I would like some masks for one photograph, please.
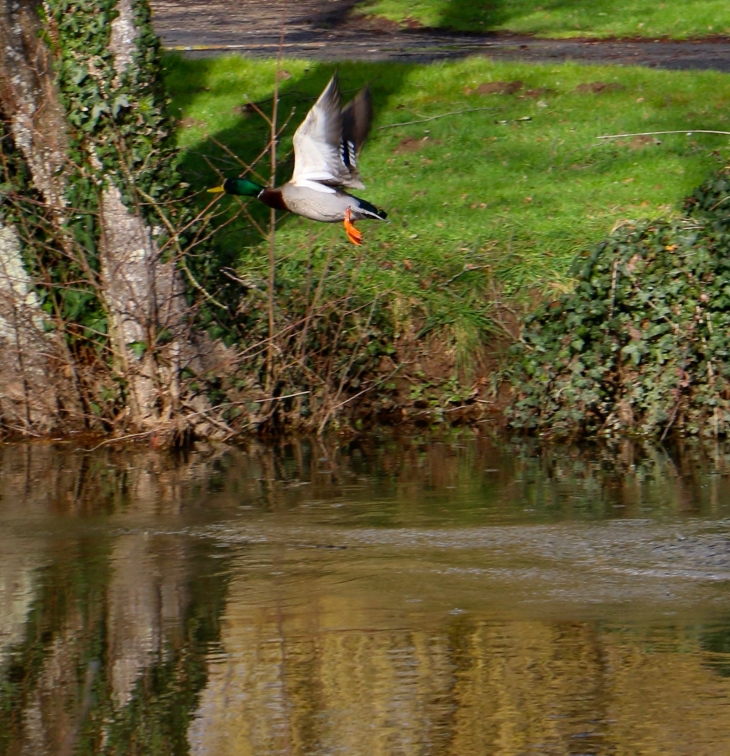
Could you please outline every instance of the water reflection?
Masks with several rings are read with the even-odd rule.
[[[730,753],[730,571],[728,459],[722,450],[594,450],[498,444],[465,435],[450,443],[414,439],[347,442],[291,442],[275,448],[205,449],[177,459],[141,450],[102,448],[92,453],[49,446],[0,446],[0,754],[192,754],[199,756],[282,754],[408,755]]]
[[[3,669],[0,714],[0,752],[59,755],[75,753],[186,753],[186,722],[191,718],[195,697],[205,681],[205,652],[217,636],[226,580],[209,558],[213,543],[180,538],[164,531],[165,524],[178,520],[187,505],[194,508],[197,481],[206,477],[207,467],[200,461],[178,464],[145,454],[88,455],[41,446],[5,448],[0,456],[3,495],[0,504],[0,585],[4,594],[0,660]],[[162,533],[148,530],[152,524],[163,525]],[[155,739],[166,745],[155,751]]]
[[[237,615],[239,626],[223,636],[231,656],[215,664],[190,736],[194,753],[219,754],[286,753],[411,754],[553,754],[726,753],[728,741],[727,724],[728,684],[702,665],[697,641],[676,628],[648,631],[632,638],[594,623],[498,623],[457,618],[438,626],[411,631],[323,632],[310,627],[282,632],[275,619]]]

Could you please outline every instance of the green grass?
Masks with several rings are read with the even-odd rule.
[[[627,139],[602,144],[595,137],[604,134],[697,128],[730,130],[730,78],[717,72],[682,73],[623,68],[507,64],[476,58],[417,67],[394,64],[342,65],[340,71],[343,89],[354,91],[370,80],[376,104],[376,124],[360,162],[368,189],[358,193],[389,212],[390,224],[363,223],[365,286],[373,291],[394,290],[413,300],[439,299],[494,283],[510,292],[565,287],[572,260],[606,235],[621,220],[674,214],[685,196],[728,156],[728,137],[678,134],[651,139]],[[259,114],[239,112],[249,97],[270,111],[274,64],[235,57],[201,60],[170,59],[168,80],[173,96],[172,105],[183,121],[179,136],[186,179],[201,189],[218,181],[209,164],[232,176],[243,171],[207,137],[211,136],[250,163],[267,142],[266,127]],[[281,219],[276,240],[286,265],[307,257],[313,247],[335,250],[339,260],[354,260],[359,252],[346,241],[341,225],[318,224],[291,215]],[[279,147],[280,156],[289,154],[292,133],[333,71],[326,66],[291,60],[283,64],[290,77],[282,82],[281,115],[285,118],[297,107]],[[265,255],[258,234],[242,218],[220,232],[219,241],[250,272],[263,272]],[[479,94],[480,85],[519,79],[524,85],[514,94]],[[248,205],[258,222],[265,225],[268,211],[253,200]],[[419,123],[396,125],[473,108],[487,108]],[[280,167],[279,184],[290,176],[291,158]],[[218,207],[238,210],[238,202],[225,196]],[[597,93],[584,89],[597,82],[611,85]],[[267,179],[267,162],[257,167]]]
[[[730,5],[724,0],[596,0],[590,4],[564,0],[493,0],[489,2],[476,2],[464,0],[373,0],[359,5],[358,12],[403,23],[416,22],[424,26],[470,31],[498,30],[552,37],[590,36],[595,37],[668,37],[680,39],[730,33]]]
[[[282,379],[286,394],[306,389],[324,397],[311,417],[326,418],[327,406],[339,405],[343,385],[350,396],[361,385],[397,390],[417,403],[443,410],[468,395],[495,333],[509,326],[509,316],[494,301],[507,302],[513,311],[532,309],[537,297],[552,297],[572,288],[571,264],[624,220],[679,216],[683,198],[730,158],[729,137],[683,133],[659,137],[599,142],[598,135],[685,129],[730,130],[730,77],[716,72],[669,72],[635,68],[497,63],[477,57],[428,65],[342,63],[339,76],[347,98],[370,81],[375,101],[376,121],[359,163],[368,189],[356,193],[389,212],[390,223],[360,222],[365,240],[361,249],[350,245],[340,224],[322,224],[279,213],[276,235],[277,328],[282,329],[281,360],[292,369]],[[205,189],[244,171],[233,155],[250,164],[268,143],[268,127],[249,102],[270,113],[276,63],[235,57],[198,60],[167,58],[172,111],[181,117],[178,133],[184,178],[197,190],[201,207],[212,199]],[[267,335],[268,244],[253,224],[266,231],[270,211],[259,203],[221,195],[215,206],[222,227],[214,234],[215,250],[190,263],[210,290],[217,285],[199,271],[233,266],[247,291],[236,312],[235,327],[244,346],[263,342]],[[284,60],[279,115],[289,121],[279,143],[279,185],[292,175],[291,135],[332,74],[331,66],[299,60]],[[490,93],[498,82],[518,82],[511,93]],[[268,179],[268,156],[255,165],[261,183]],[[402,366],[398,386],[389,379],[393,357]],[[260,352],[252,347],[252,376]],[[301,361],[306,337],[309,362]]]

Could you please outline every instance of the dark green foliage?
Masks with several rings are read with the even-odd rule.
[[[725,229],[730,228],[730,166],[726,166],[706,181],[686,199],[685,207],[693,216],[707,220],[718,228]]]
[[[510,411],[512,427],[562,435],[629,433],[664,437],[671,430],[682,434],[727,435],[730,429],[730,231],[728,227],[727,174],[725,170],[701,187],[690,200],[696,217],[673,222],[642,223],[620,229],[596,248],[587,261],[582,259],[576,271],[577,285],[573,292],[547,304],[527,321],[523,343],[514,350],[518,363],[512,377],[518,393]]]
[[[128,206],[141,209],[152,223],[159,224],[160,216],[145,195],[161,203],[181,198],[182,192],[176,166],[176,149],[170,137],[171,130],[167,112],[167,100],[162,80],[158,40],[152,30],[148,3],[144,0],[134,2],[137,53],[120,76],[109,48],[112,21],[117,15],[115,0],[50,0],[51,27],[56,34],[51,39],[56,42],[57,80],[70,125],[71,155],[75,158],[79,176],[71,184],[69,201],[76,197],[85,206],[94,204],[98,187],[108,181],[114,182],[121,191]],[[92,151],[97,161],[88,162]],[[137,187],[144,193],[134,192]]]

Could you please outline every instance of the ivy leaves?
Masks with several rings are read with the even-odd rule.
[[[562,435],[608,435],[618,432],[660,437],[670,433],[722,435],[730,434],[730,238],[726,198],[730,191],[725,172],[699,189],[688,203],[697,217],[674,222],[644,223],[621,229],[575,266],[576,286],[573,292],[543,307],[527,321],[523,344],[515,349],[513,376],[517,396],[510,410],[511,426]]]

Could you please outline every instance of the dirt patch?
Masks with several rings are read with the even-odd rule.
[[[383,34],[387,35],[392,34],[398,34],[402,29],[400,24],[392,20],[380,17],[366,17],[361,20],[365,30],[369,32],[373,32],[377,34]]]
[[[426,28],[419,21],[411,17],[407,17],[403,22],[402,26],[407,29],[414,30],[420,30]]]
[[[204,128],[208,125],[204,121],[191,117],[187,117],[178,121],[178,128],[184,129],[194,127]]]
[[[629,148],[633,150],[643,149],[643,147],[660,145],[663,142],[655,137],[649,136],[635,136],[629,143]]]
[[[420,139],[410,136],[404,138],[393,150],[393,154],[404,154],[416,152],[430,144],[439,144],[440,140],[432,140],[427,136]]]
[[[485,82],[473,88],[468,86],[463,89],[466,96],[472,95],[513,94],[520,90],[524,85],[521,80],[517,80],[508,82],[504,81],[489,82]]]
[[[536,98],[543,97],[549,95],[554,94],[554,90],[545,87],[536,88],[527,90],[519,96],[522,98]]]
[[[581,94],[595,94],[622,91],[625,90],[625,86],[616,82],[606,83],[607,82],[595,81],[597,82],[582,83],[575,88],[574,93]]]

